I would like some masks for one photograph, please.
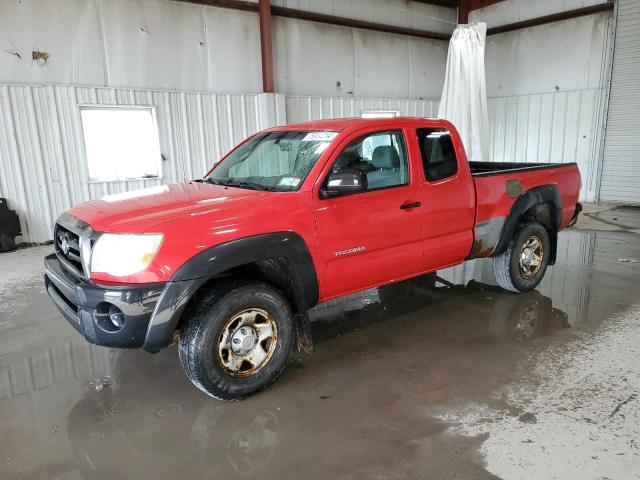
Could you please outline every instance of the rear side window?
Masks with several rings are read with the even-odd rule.
[[[458,167],[456,155],[449,131],[445,129],[417,129],[417,135],[419,144],[426,178],[430,181],[441,180],[456,174]]]

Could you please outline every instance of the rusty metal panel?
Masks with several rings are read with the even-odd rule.
[[[23,235],[18,241],[29,242],[44,242],[51,239],[55,218],[64,210],[77,203],[110,194],[198,177],[217,159],[245,137],[263,128],[274,125],[277,117],[282,118],[282,103],[275,95],[266,99],[274,104],[271,115],[262,115],[265,103],[258,94],[221,94],[87,87],[1,85],[0,90],[0,196],[7,197],[10,208],[15,209],[20,216]],[[89,182],[79,105],[147,105],[155,107],[161,151],[166,161],[162,161],[162,179],[151,179],[111,182]]]

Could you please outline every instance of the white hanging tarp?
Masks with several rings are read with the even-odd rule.
[[[484,59],[486,30],[486,24],[480,24],[458,25],[454,31],[449,45],[445,81],[438,113],[438,117],[452,122],[460,133],[468,159],[474,161],[489,161],[488,144],[488,118],[486,92]]]

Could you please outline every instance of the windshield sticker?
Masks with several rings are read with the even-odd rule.
[[[302,141],[331,141],[337,136],[337,132],[319,131],[314,132],[309,132],[303,137]]]
[[[296,187],[300,183],[301,179],[297,177],[284,177],[278,181],[278,186],[283,186]]]

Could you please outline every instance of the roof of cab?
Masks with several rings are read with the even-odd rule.
[[[396,123],[409,124],[424,124],[425,121],[436,121],[439,119],[420,117],[400,117],[372,118],[362,118],[358,117],[318,120],[292,124],[276,127],[268,130],[318,130],[341,131],[345,130],[349,128],[355,129],[380,125],[387,125]]]

